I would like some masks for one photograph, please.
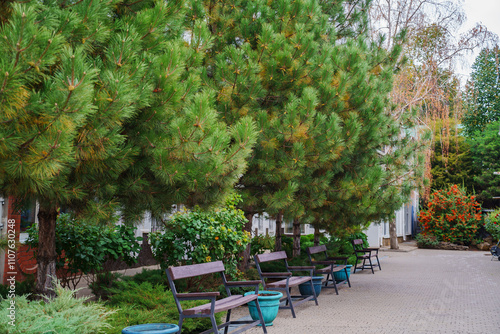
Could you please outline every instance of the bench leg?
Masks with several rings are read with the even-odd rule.
[[[345,268],[344,269],[346,276],[349,288],[350,286],[351,288],[351,285],[347,269],[347,267]]]
[[[259,319],[261,323],[262,328],[264,333],[267,334],[267,330],[260,307],[260,306],[257,299],[255,300],[257,311],[258,311]]]
[[[337,285],[334,275],[333,277],[333,272],[332,275],[332,281],[337,295],[339,294],[338,291]]]
[[[316,293],[314,287],[314,285],[311,277],[310,283],[312,291],[314,296],[314,300],[316,305],[319,305],[317,299]],[[337,288],[335,284],[335,287],[335,288],[337,292]],[[333,282],[335,283],[335,281]],[[338,295],[338,292],[337,293]]]
[[[218,334],[218,329],[216,321],[214,314],[211,314],[210,317],[212,325],[212,329],[214,334]]]
[[[297,318],[296,317],[292,301],[291,296],[290,290],[286,289],[287,295],[287,303],[286,305],[290,304],[290,308],[292,313],[293,318]]]
[[[355,273],[357,269],[358,257],[356,257],[356,262],[355,263],[353,275]]]
[[[178,325],[179,329],[178,334],[181,334],[183,322],[183,318],[184,318],[182,314],[181,313]]]
[[[377,253],[376,257],[379,269],[380,271],[381,269],[380,263],[379,260],[378,255]]]
[[[371,267],[372,274],[374,274],[373,265],[371,259],[371,257],[368,258],[370,265],[370,269]]]
[[[226,316],[226,323],[230,321],[231,310],[228,310]],[[224,330],[224,333],[227,334],[228,332],[229,326],[226,326]]]

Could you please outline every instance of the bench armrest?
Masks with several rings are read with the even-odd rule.
[[[226,282],[226,285],[229,287],[235,287],[252,286],[257,286],[263,282],[260,280],[253,280],[251,281],[232,281]]]
[[[292,276],[292,273],[290,272],[276,272],[274,273],[268,272],[266,273],[261,273],[262,278],[263,277],[272,278],[286,278]]]
[[[325,260],[321,261],[313,261],[312,263],[315,265],[336,265],[335,260],[329,260],[331,261]]]
[[[184,293],[179,293],[175,296],[179,299],[212,299],[221,295],[219,294],[221,293],[213,291],[215,292],[204,292]]]
[[[338,261],[344,261],[348,260],[348,257],[329,257],[325,260]]]
[[[380,248],[372,247],[370,248],[364,248],[364,250],[371,251],[378,251],[379,249]]]

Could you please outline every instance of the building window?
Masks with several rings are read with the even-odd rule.
[[[259,215],[257,219],[258,223],[258,227],[259,231],[263,231],[264,227],[264,220],[262,215]]]
[[[286,221],[285,224],[285,234],[293,234],[293,222],[291,221]],[[300,230],[301,234],[305,234],[305,224],[301,224],[300,226]]]
[[[22,233],[26,232],[26,230],[34,224],[36,223],[36,204],[37,203],[33,202],[24,206],[21,210],[20,228],[20,232]]]
[[[33,225],[37,223],[37,218],[36,220],[37,212],[37,206],[36,202],[32,202],[25,205],[21,208],[20,213],[20,227],[19,242],[24,243],[28,239],[28,235],[27,230]]]

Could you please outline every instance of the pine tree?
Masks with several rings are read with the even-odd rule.
[[[500,142],[498,132],[499,132],[500,122],[496,121],[486,125],[483,131],[475,133],[474,137],[469,138],[470,149],[472,157],[474,174],[474,182],[476,186],[474,190],[483,206],[487,208],[497,208],[499,204],[498,198],[493,197],[500,197],[500,176],[495,173],[500,172]]]
[[[480,190],[479,185],[474,182],[476,171],[473,166],[473,159],[470,144],[462,134],[463,131],[455,124],[451,125],[452,130],[450,134],[451,140],[446,151],[445,138],[442,133],[443,128],[439,125],[437,130],[434,134],[434,140],[435,140],[432,159],[431,158],[432,170],[432,188],[436,190],[447,189],[454,184],[461,185],[466,189],[468,193],[473,193]]]
[[[246,114],[256,120],[259,132],[258,142],[249,162],[249,169],[240,179],[238,188],[243,194],[245,209],[249,218],[255,213],[265,211],[281,219],[307,222],[312,211],[316,210],[319,220],[327,227],[358,225],[368,219],[391,216],[390,209],[401,204],[402,196],[398,192],[402,187],[409,188],[407,182],[398,183],[400,176],[408,172],[404,161],[414,148],[409,137],[400,136],[401,128],[387,110],[387,95],[391,87],[391,78],[399,51],[398,46],[388,54],[380,45],[369,44],[366,34],[368,1],[349,2],[295,1],[282,0],[270,2],[258,1],[236,1],[191,3],[191,31],[196,29],[196,19],[204,16],[214,42],[205,59],[205,83],[217,93],[218,111],[227,123],[231,124]],[[383,156],[378,152],[389,146],[394,148],[391,154]]]
[[[184,40],[184,6],[183,2],[143,1],[101,1],[86,0],[75,3],[61,1],[33,2],[12,5],[12,15],[0,28],[0,106],[0,193],[14,196],[24,201],[35,200],[39,202],[39,248],[37,252],[37,291],[50,298],[56,258],[54,234],[58,208],[65,207],[90,220],[105,220],[120,210],[129,222],[139,218],[145,209],[159,215],[168,211],[173,203],[208,203],[216,200],[229,189],[245,169],[245,161],[255,140],[254,122],[247,117],[242,117],[230,127],[219,121],[213,106],[213,95],[203,89],[200,78],[202,55],[211,43],[202,37],[203,31],[191,33],[197,47],[188,46]]]
[[[473,137],[476,131],[482,131],[490,122],[494,122],[500,120],[500,86],[499,81],[500,77],[499,68],[499,60],[500,52],[498,46],[491,49],[483,49],[474,61],[472,68],[471,77],[467,84],[466,94],[464,99],[465,111],[462,121],[466,135]]]

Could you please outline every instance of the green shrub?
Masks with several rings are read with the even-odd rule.
[[[250,247],[250,252],[251,256],[258,254],[264,253],[266,250],[273,251],[275,246],[275,237],[267,235],[256,235],[258,236],[254,236],[251,240]]]
[[[418,234],[415,239],[419,248],[423,248],[432,249],[439,247],[439,243],[434,236],[430,236],[419,234]]]
[[[34,292],[35,286],[35,280],[34,275],[28,275],[26,280],[20,282],[16,281],[15,286],[15,293],[17,296],[28,295],[32,294]],[[10,291],[10,286],[9,284],[5,285],[1,284],[3,285],[0,285],[0,295],[2,298],[6,298]],[[26,297],[30,298],[29,296]]]
[[[487,215],[484,226],[486,231],[496,240],[500,240],[500,209],[497,209]]]
[[[128,279],[128,277],[122,275],[122,274],[110,272],[104,272],[96,274],[93,280],[89,285],[89,287],[94,295],[99,299],[104,300],[108,300],[111,294],[109,289],[117,287],[117,283],[119,279]]]
[[[242,252],[250,241],[250,234],[242,230],[246,220],[242,211],[235,208],[234,203],[228,202],[224,208],[208,212],[197,210],[176,213],[169,221],[164,231],[150,234],[150,242],[153,254],[163,269],[170,266],[201,263],[219,260],[224,261],[227,276],[238,277],[237,263],[238,254]]]
[[[140,237],[135,237],[135,228],[123,225],[119,226],[100,226],[76,220],[72,218],[70,214],[60,214],[57,220],[56,229],[56,251],[58,255],[58,259],[56,266],[58,270],[67,271],[67,275],[60,276],[62,286],[65,287],[72,285],[72,289],[76,287],[83,275],[88,274],[95,274],[105,271],[109,271],[104,266],[107,260],[121,260],[130,265],[136,262],[136,256],[140,250],[139,241],[143,239]],[[34,225],[28,230],[29,236],[27,243],[31,248],[37,248],[38,244],[38,234],[37,227]]]
[[[165,290],[164,286],[160,285],[153,285],[147,282],[139,284],[132,281],[119,281],[116,288],[111,289],[111,296],[106,304],[117,311],[111,315],[109,322],[112,327],[108,329],[106,333],[113,334],[119,333],[125,327],[139,324],[152,323],[173,323],[177,324],[179,319],[179,314],[172,295],[171,291]],[[209,318],[199,318],[197,319],[186,319],[184,320],[182,333],[199,333],[212,327]],[[189,308],[206,303],[207,301],[188,301],[182,302],[183,308]],[[215,317],[220,325],[222,312]]]
[[[36,334],[47,333],[70,334],[92,334],[103,333],[108,326],[108,319],[115,311],[107,309],[100,303],[90,302],[86,302],[88,298],[75,298],[72,291],[65,289],[58,285],[56,288],[57,297],[49,303],[41,301],[28,301],[26,296],[15,296],[15,327],[7,322],[12,320],[8,318],[11,299],[2,299],[0,303],[0,333],[11,334]]]
[[[138,273],[131,277],[131,279],[135,282],[139,284],[146,282],[148,282],[152,284],[153,285],[162,285],[168,288],[169,286],[167,277],[165,271],[161,269],[157,269],[153,270],[141,269],[143,270],[139,273]]]

